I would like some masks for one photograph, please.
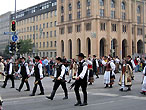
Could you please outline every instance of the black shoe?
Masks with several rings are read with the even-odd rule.
[[[12,88],[16,88],[14,87],[9,87]]]
[[[19,92],[22,90],[19,89],[15,89]]]
[[[0,87],[3,88],[5,88],[5,86]]]
[[[92,83],[87,84],[90,85],[92,85]]]
[[[27,90],[23,90],[26,91],[30,91],[30,89],[25,89]]]
[[[62,99],[64,100],[68,99],[68,96],[66,96]]]
[[[53,100],[53,98],[51,97],[46,96],[47,99]]]
[[[128,88],[127,91],[131,91],[131,88]]]
[[[35,94],[31,94],[28,96],[35,96]]]
[[[89,104],[87,103],[82,103],[84,104],[80,104],[80,106],[85,106]]]
[[[98,79],[100,77],[98,76],[95,78]]]
[[[46,95],[43,93],[39,93],[41,94],[37,94],[40,95]]]
[[[107,85],[103,88],[108,88],[108,84],[105,84]]]
[[[123,91],[123,88],[122,88],[120,89],[119,90],[119,91]]]
[[[109,88],[113,88],[113,86],[111,84]]]
[[[80,102],[76,102],[78,103],[74,104],[74,106],[81,106],[83,104]]]

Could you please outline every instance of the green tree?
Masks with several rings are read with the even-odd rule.
[[[28,54],[32,52],[33,45],[31,40],[30,39],[28,40],[20,40],[19,43],[20,43],[19,52],[21,55],[24,54],[28,53],[26,54]]]

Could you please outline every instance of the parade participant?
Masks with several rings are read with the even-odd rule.
[[[37,95],[44,95],[44,89],[41,81],[43,78],[42,64],[40,62],[40,58],[41,57],[37,56],[35,58],[35,65],[32,70],[31,74],[33,74],[34,72],[35,79],[33,91],[31,95],[29,96],[35,96],[36,90],[37,90],[37,86],[39,85],[41,93]]]
[[[71,62],[69,68],[69,79],[68,83],[70,83],[72,79],[73,73],[73,66],[74,60],[71,60]]]
[[[2,110],[2,105],[3,101],[0,95],[0,110]]]
[[[142,87],[142,91],[139,93],[146,95],[146,67],[145,65],[143,72],[143,78]]]
[[[88,70],[88,65],[84,59],[85,57],[83,53],[80,53],[78,56],[77,54],[79,62],[77,76],[75,83],[75,87],[74,90],[76,95],[77,103],[73,106],[83,106],[87,105],[87,84]],[[82,90],[84,98],[84,102],[82,104],[79,91],[80,86],[82,89]]]
[[[131,66],[132,70],[133,71],[134,70],[136,66],[135,65],[135,64],[130,55],[128,55],[127,58],[127,63]],[[132,72],[132,80],[134,80],[134,76],[133,72]]]
[[[0,81],[4,81],[5,78],[4,73],[4,64],[2,63],[2,59],[0,57]]]
[[[65,76],[65,67],[62,63],[62,59],[60,57],[56,58],[56,64],[57,62],[56,71],[56,79],[54,85],[53,90],[51,94],[51,96],[47,97],[49,96],[45,97],[51,100],[53,100],[56,92],[59,86],[61,85],[64,91],[65,95],[65,98],[64,96],[63,100],[68,99],[68,93],[66,85]]]
[[[115,73],[119,73],[119,69],[120,59],[119,60],[118,56],[116,56],[115,63],[116,66]]]
[[[120,91],[130,91],[131,90],[132,82],[131,78],[132,74],[132,70],[130,65],[128,64],[126,64],[126,60],[124,60],[123,63],[122,72],[119,80],[119,84],[121,87]],[[128,88],[128,89],[127,90],[127,88]]]
[[[15,88],[14,80],[14,76],[13,73],[14,75],[13,65],[11,61],[10,62],[10,58],[7,58],[6,73],[5,71],[6,78],[4,82],[4,86],[3,84],[2,88],[5,88],[7,84],[7,81],[10,79],[12,82],[12,87],[10,88]]]
[[[98,74],[98,70],[97,72],[99,66],[98,61],[96,58],[96,55],[93,55],[92,65],[93,63],[92,68],[93,66],[93,75],[94,73],[97,77],[98,78],[99,78]]]
[[[93,71],[91,58],[87,58],[89,59],[86,61],[88,64],[88,69],[89,81],[88,79],[89,85],[92,85],[94,81],[94,76]]]
[[[28,78],[30,77],[30,73],[28,65],[29,64],[25,62],[25,58],[23,56],[21,59],[21,63],[22,62],[18,71],[17,74],[20,74],[22,77],[21,83],[19,87],[19,89],[15,89],[20,92],[24,84],[25,83],[27,87],[28,88],[24,91],[30,91],[30,86],[29,85]]]
[[[115,68],[115,64],[109,60],[111,59],[109,58],[107,58],[107,62],[108,63],[104,62],[104,65],[107,65],[105,67],[104,80],[104,84],[106,85],[105,88],[108,88],[110,84],[110,88],[112,88],[113,83],[114,85],[115,73],[114,72]]]

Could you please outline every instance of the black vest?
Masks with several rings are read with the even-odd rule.
[[[40,63],[36,64],[35,63],[34,70],[34,74],[36,79],[40,79],[40,74],[38,66]]]
[[[82,73],[84,65],[82,65],[86,62],[84,60],[83,62],[79,62],[78,69],[78,76]],[[80,81],[84,81],[87,82],[87,79],[88,75],[86,70],[86,73],[83,79],[80,79]]]
[[[62,63],[61,65],[57,65],[56,67],[57,73],[57,77],[55,78],[58,78],[61,74],[62,69],[61,69],[63,65]],[[65,75],[64,73],[63,79],[65,79]]]
[[[131,62],[131,60],[127,61],[127,65],[128,63],[131,67],[133,71],[133,66]]]
[[[12,63],[8,63],[6,66],[6,74],[9,75],[9,74],[10,64]],[[13,67],[12,65],[12,73],[10,75],[13,75],[14,72]]]
[[[21,73],[22,77],[27,77],[27,73],[25,63],[23,64],[22,62],[21,66],[21,70],[20,75]]]
[[[93,67],[94,71],[96,68],[97,70],[96,59],[93,59]]]

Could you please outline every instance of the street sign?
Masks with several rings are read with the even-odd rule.
[[[4,35],[13,35],[13,32],[4,32]]]
[[[13,35],[12,37],[12,41],[15,42],[18,40],[18,36],[17,35]]]

